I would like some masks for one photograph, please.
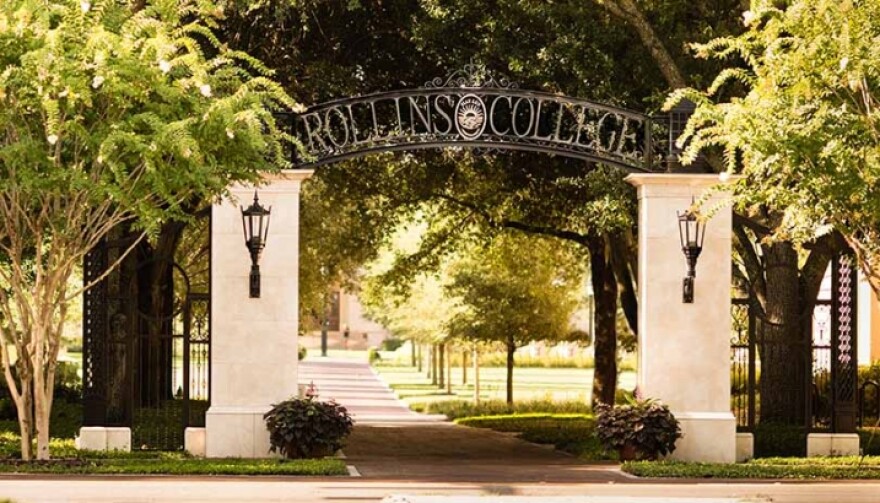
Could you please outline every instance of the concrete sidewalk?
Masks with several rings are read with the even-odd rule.
[[[77,478],[0,476],[0,498],[9,498],[18,503],[164,503],[168,502],[251,503],[287,502],[308,503],[378,503],[393,495],[447,496],[449,502],[459,502],[481,495],[486,503],[495,503],[498,496],[505,496],[510,503],[515,503],[517,496],[528,497],[523,503],[536,503],[552,497],[571,496],[573,503],[593,503],[587,497],[608,497],[603,503],[655,503],[659,497],[675,503],[689,497],[688,503],[708,503],[723,498],[745,503],[877,503],[880,492],[880,483],[866,482],[822,482],[802,483],[744,482],[732,483],[692,481],[647,481],[629,484],[518,484],[428,483],[399,480],[381,480],[328,478],[322,480],[298,478],[260,477],[83,477]]]
[[[324,400],[332,399],[347,408],[358,426],[380,423],[436,422],[446,420],[441,416],[428,416],[412,412],[377,375],[367,363],[349,360],[320,357],[310,357],[299,363],[299,383],[305,385],[314,385],[320,398]]]

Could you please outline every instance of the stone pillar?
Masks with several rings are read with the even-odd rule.
[[[299,202],[301,182],[310,175],[311,171],[288,171],[272,176],[258,189],[261,205],[272,208],[267,242],[260,261],[261,277],[261,298],[249,298],[250,258],[244,240],[240,205],[248,205],[253,201],[254,187],[235,186],[230,190],[235,201],[225,200],[212,207],[211,256],[211,404],[206,417],[205,452],[207,457],[230,457],[257,458],[269,456],[269,438],[262,416],[272,404],[298,395],[297,368],[299,234]]]
[[[638,292],[639,296],[638,386],[644,397],[660,399],[668,405],[681,424],[683,438],[678,441],[673,459],[706,462],[734,462],[736,458],[736,423],[730,407],[731,259],[732,215],[730,206],[722,206],[707,223],[703,249],[696,267],[694,303],[682,303],[682,280],[686,273],[686,259],[682,252],[676,212],[685,210],[708,189],[720,183],[718,175],[688,174],[633,174],[626,179],[638,188],[639,208]],[[724,193],[717,193],[704,206],[704,213],[726,198]]]

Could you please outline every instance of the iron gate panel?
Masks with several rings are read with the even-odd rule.
[[[829,295],[818,298],[806,324],[806,340],[811,342],[795,352],[804,356],[804,379],[805,387],[803,423],[808,431],[846,433],[855,431],[858,415],[858,382],[856,317],[857,269],[852,254],[837,254],[831,262],[831,287]],[[731,369],[731,407],[741,431],[752,431],[761,422],[759,385],[761,377],[761,352],[771,350],[761,338],[759,327],[761,320],[756,314],[755,299],[734,298],[732,302]]]
[[[84,278],[92,281],[107,273],[103,280],[85,294],[83,331],[84,424],[88,426],[127,426],[132,429],[132,448],[171,450],[183,448],[183,430],[188,426],[203,426],[210,394],[210,217],[208,212],[187,224],[171,223],[167,227],[169,239],[152,244],[141,243],[111,271],[107,272],[108,266],[118,261],[134,242],[135,236],[120,229],[113,232],[113,236],[89,253],[84,263]]]

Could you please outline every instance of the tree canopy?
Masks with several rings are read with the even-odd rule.
[[[872,1],[802,0],[781,3],[767,0],[754,0],[742,19],[748,30],[738,37],[717,39],[697,47],[699,55],[733,62],[705,91],[683,90],[672,97],[673,101],[687,96],[699,105],[689,127],[691,157],[706,146],[721,145],[725,150],[728,171],[745,175],[735,188],[741,207],[763,207],[780,214],[779,223],[774,229],[776,239],[805,243],[836,230],[841,232],[855,252],[875,291],[880,292],[880,123],[877,115],[880,59],[875,43],[880,35],[880,3]]]

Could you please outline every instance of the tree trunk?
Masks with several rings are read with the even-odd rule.
[[[447,353],[446,362],[446,390],[447,394],[452,395],[452,359],[449,353],[448,345],[444,345],[445,349],[444,352]]]
[[[761,358],[760,394],[761,400],[760,417],[762,423],[771,422],[800,425],[804,423],[806,366],[808,355],[804,326],[801,322],[801,304],[798,262],[798,255],[792,244],[785,242],[777,242],[762,246],[766,269],[766,290],[764,310],[765,319],[758,324],[758,346]]]
[[[416,368],[417,364],[417,357],[416,346],[415,341],[410,341],[411,347],[411,366]]]
[[[35,428],[34,429],[33,406],[33,384],[30,379],[20,379],[20,398],[15,402],[19,420],[20,434],[21,436],[20,441],[23,460],[28,461],[33,460],[33,439]]]
[[[474,403],[479,404],[480,402],[480,371],[479,356],[477,346],[475,342],[473,352],[474,379]]]
[[[506,400],[507,404],[512,405],[513,403],[513,380],[514,358],[516,347],[514,339],[512,335],[509,335],[507,339],[507,361],[506,384]]]
[[[592,238],[589,243],[590,253],[591,279],[595,295],[594,323],[595,327],[594,342],[594,370],[591,402],[594,407],[599,403],[614,404],[617,376],[617,336],[616,327],[617,305],[617,284],[612,265],[608,256],[605,238]]]
[[[437,385],[442,389],[445,385],[445,344],[441,344],[437,346],[439,354],[438,371],[438,381]]]
[[[686,82],[680,70],[649,22],[638,6],[635,0],[605,0],[604,4],[612,14],[622,19],[633,27],[640,38],[643,45],[647,48],[667,82],[673,88],[679,88],[686,87]]]
[[[614,273],[618,283],[618,288],[620,292],[620,305],[632,333],[638,336],[638,305],[637,294],[635,286],[635,275],[630,267],[631,263],[630,257],[632,256],[627,238],[623,235],[615,235],[610,238],[611,261],[614,267]]]
[[[49,395],[44,382],[39,382],[42,380],[37,378],[34,388],[34,421],[36,429],[37,448],[36,455],[36,459],[41,460],[46,460],[50,459],[49,441],[50,437],[50,418],[52,397]]]
[[[462,386],[467,385],[467,373],[468,361],[467,363],[468,354],[466,349],[462,349],[461,356],[462,362],[461,360],[462,376]]]
[[[417,347],[417,360],[416,358],[417,366],[417,370],[420,374],[423,370],[423,355],[422,346],[423,345],[419,344],[415,347]],[[416,344],[415,340],[412,344]]]
[[[436,345],[429,345],[429,355],[428,376],[431,380],[432,385],[437,385],[437,362]]]

